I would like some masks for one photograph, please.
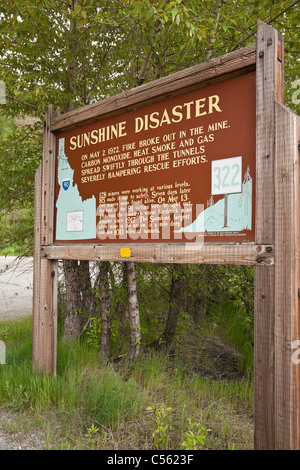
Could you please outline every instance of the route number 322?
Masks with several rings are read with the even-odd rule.
[[[242,189],[242,156],[237,156],[239,157],[235,157],[211,161],[211,195],[228,194],[236,193],[240,193]]]

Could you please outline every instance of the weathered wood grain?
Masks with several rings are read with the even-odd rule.
[[[57,268],[57,261],[50,261],[44,258],[41,258],[40,277],[40,303],[39,326],[39,331],[38,352],[39,356],[38,361],[38,370],[47,372],[55,376],[56,372],[57,342]]]
[[[295,210],[295,226],[294,230],[295,256],[295,265],[296,263],[294,286],[294,309],[295,313],[294,318],[294,328],[293,341],[300,341],[300,298],[299,294],[300,282],[300,207],[300,117],[297,115],[296,122],[296,147],[297,145],[296,153],[294,177],[294,188]],[[295,448],[300,450],[300,364],[294,364],[295,368],[295,405],[296,413],[295,424],[296,428],[295,437]]]
[[[275,145],[275,98],[283,99],[284,92],[283,85],[283,45],[275,29],[259,21],[257,33],[256,52],[256,159],[256,204],[255,227],[255,240],[257,244],[275,244],[275,189],[274,185]],[[275,270],[255,267],[255,335],[254,358],[255,375],[254,383],[255,425],[255,449],[275,449],[274,404],[274,322]],[[278,60],[278,50],[281,50],[280,60]]]
[[[57,261],[51,261],[40,257],[41,245],[53,242],[54,206],[55,156],[55,137],[50,128],[50,124],[52,113],[51,106],[46,113],[44,123],[43,160],[36,174],[35,189],[34,246],[34,273],[33,300],[32,361],[34,369],[39,372],[44,371],[55,375],[56,371],[57,311]]]
[[[42,223],[42,199],[41,195],[42,189],[42,163],[38,169],[35,176],[35,199],[34,222],[34,235],[33,280],[33,315],[32,338],[32,362],[34,370],[38,372],[45,371],[55,375],[56,371],[56,354],[57,347],[56,343],[57,331],[57,267],[58,263],[41,257],[41,249],[40,238]]]
[[[68,112],[52,118],[51,123],[51,131],[54,132],[71,129],[80,125],[90,123],[152,103],[177,95],[196,88],[200,88],[227,78],[254,70],[255,70],[255,44],[206,62],[140,86],[78,109],[73,111]]]
[[[52,107],[49,107],[45,116],[44,121],[43,149],[42,172],[42,191],[41,195],[42,201],[41,212],[41,244],[48,244],[53,242],[54,226],[53,228],[54,220],[54,203],[55,181],[55,136],[50,129],[50,123],[52,115]]]
[[[34,242],[33,265],[33,299],[32,322],[32,362],[34,368],[38,369],[39,359],[40,361],[39,348],[39,336],[40,316],[39,318],[40,310],[40,266],[41,252],[40,248],[41,226],[41,192],[42,172],[41,163],[35,175],[35,187],[34,210]]]
[[[275,266],[268,268],[264,267],[258,267],[254,268],[254,283],[255,289],[254,299],[255,307],[254,320],[255,324],[254,345],[254,445],[256,450],[261,450],[274,449],[274,337],[274,310],[275,300],[274,296],[275,274]]]
[[[164,263],[188,263],[211,264],[256,265],[261,267],[274,265],[274,259],[275,253],[273,245],[256,245],[250,244],[230,245],[221,245],[215,244],[199,246],[184,245],[160,244],[148,244],[126,245],[130,247],[131,256],[125,259],[121,254],[121,249],[125,246],[120,244],[92,245],[73,245],[71,244],[42,246],[41,256],[50,259],[70,259],[102,261],[102,260],[119,261],[151,262]]]
[[[299,339],[299,299],[298,295],[299,281],[299,215],[299,157],[297,135],[297,117],[290,111],[280,104],[276,104],[275,111],[276,122],[275,169],[275,223],[276,227],[275,238],[276,247],[275,286],[275,317],[274,321],[275,361],[275,409],[274,418],[275,440],[275,448],[285,450],[296,450],[299,446],[299,365],[292,362],[292,345],[294,340]]]

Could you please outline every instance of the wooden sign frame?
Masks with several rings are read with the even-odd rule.
[[[300,449],[300,372],[295,348],[300,337],[299,306],[300,275],[299,270],[300,225],[299,202],[299,164],[300,118],[284,106],[284,57],[283,40],[278,31],[259,21],[256,44],[218,58],[77,110],[54,117],[51,106],[45,116],[44,127],[43,160],[36,174],[35,191],[34,256],[33,317],[33,335],[32,358],[34,370],[56,374],[57,325],[57,263],[61,259],[126,261],[121,254],[122,244],[54,244],[55,140],[55,131],[74,128],[80,124],[94,122],[98,119],[114,115],[188,91],[222,81],[256,70],[256,164],[255,243],[206,244],[198,249],[188,251],[181,249],[180,244],[168,245],[145,243],[130,246],[130,261],[141,262],[227,264],[255,266],[255,362],[254,366],[255,442],[255,449]]]

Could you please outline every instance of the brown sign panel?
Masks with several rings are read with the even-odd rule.
[[[201,240],[205,242],[254,242],[256,129],[256,95],[255,71],[240,76],[178,95],[174,97],[86,125],[56,134],[55,241],[77,243],[162,243],[185,242],[190,243]]]

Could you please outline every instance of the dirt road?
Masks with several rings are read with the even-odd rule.
[[[32,258],[27,258],[20,261],[13,257],[0,257],[0,320],[13,320],[17,318],[32,314],[32,292],[33,281]],[[37,431],[33,429],[23,434],[20,424],[20,416],[0,407],[0,451],[5,450],[35,450],[44,448],[44,441]],[[5,365],[0,366],[5,368]]]
[[[27,258],[19,260],[14,257],[0,257],[0,321],[7,320],[11,320],[32,314],[33,270],[32,268],[33,262],[32,258]]]
[[[42,450],[45,448],[45,444],[44,437],[34,428],[30,429],[25,432],[22,431],[22,420],[18,414],[4,409],[0,409],[0,451],[5,450]]]

